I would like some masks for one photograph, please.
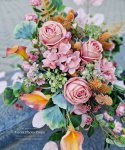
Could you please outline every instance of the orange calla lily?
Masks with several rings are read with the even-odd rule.
[[[6,57],[14,53],[18,54],[19,55],[24,59],[28,61],[28,59],[29,61],[28,56],[26,52],[26,47],[18,45],[15,45],[15,46],[11,48],[7,48],[6,53]]]
[[[48,102],[50,98],[49,99],[50,95],[45,95],[41,92],[39,91],[35,91],[29,94],[25,94],[19,97],[26,105],[37,110],[41,110],[45,107]]]
[[[62,138],[60,143],[61,149],[62,150],[83,150],[82,147],[82,145],[84,138],[82,134],[82,133],[75,131],[76,130],[72,127],[70,127],[67,132]]]

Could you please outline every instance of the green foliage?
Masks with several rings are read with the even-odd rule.
[[[74,127],[76,127],[80,126],[80,125],[82,121],[81,115],[74,115],[70,118],[72,123]]]
[[[34,91],[34,89],[35,91],[38,86],[36,83],[33,83],[33,84],[29,86],[27,85],[25,79],[22,84],[22,86],[21,91],[25,93],[30,93]]]
[[[66,120],[62,113],[61,112],[58,106],[55,106],[42,110],[42,115],[43,119],[46,124],[52,126],[50,127],[55,129],[56,128],[60,128],[66,126]]]
[[[62,94],[59,94],[57,95],[53,97],[52,96],[53,103],[57,105],[61,108],[66,109],[69,111],[71,111],[73,109],[73,105],[68,102],[64,97]]]
[[[115,76],[116,76],[120,75],[123,71],[122,67],[121,66],[117,66],[116,70],[115,71]]]
[[[54,105],[52,99],[50,99],[46,105],[44,109],[45,109],[55,106],[55,103]]]
[[[113,90],[116,91],[118,91],[120,93],[125,93],[125,88],[122,87],[116,84],[113,85]]]
[[[90,38],[98,39],[101,33],[102,29],[100,26],[92,25],[86,24],[85,27],[85,36],[86,36]]]
[[[96,119],[99,123],[100,126],[104,126],[108,127],[109,126],[109,122],[108,124],[107,122],[103,120],[103,114],[98,114],[100,115],[96,115]]]
[[[59,131],[55,133],[54,133],[50,136],[49,140],[54,141],[60,141],[61,139],[65,134],[65,132]]]
[[[99,122],[97,121],[93,121],[92,124],[93,127],[98,127],[99,126]]]
[[[59,12],[63,11],[66,7],[65,5],[62,5],[58,7],[57,10]]]
[[[88,131],[88,137],[91,137],[94,132],[94,128],[91,126]]]
[[[84,129],[88,129],[90,125],[86,125],[85,124]]]
[[[22,21],[22,27],[21,25],[17,25],[14,30],[14,34],[13,34],[15,39],[21,39],[19,38],[28,39],[32,39],[32,35],[36,32],[36,28],[37,24],[33,21]]]
[[[3,97],[4,99],[4,103],[7,105],[12,105],[16,103],[17,99],[14,95],[13,93],[13,89],[7,87],[4,91]]]
[[[13,95],[14,93],[15,97],[19,97],[20,95],[20,93],[19,92],[22,86],[22,83],[20,82],[16,82],[13,86]]]

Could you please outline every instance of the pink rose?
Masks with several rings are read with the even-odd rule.
[[[83,103],[86,103],[89,99],[91,97],[91,93],[92,94],[87,82],[80,77],[73,77],[75,78],[70,78],[66,83],[64,86],[64,96],[68,102],[69,101],[71,104],[75,105]]]
[[[96,6],[100,6],[103,2],[105,0],[92,0],[92,5],[96,7]]]
[[[105,58],[106,59],[101,60],[101,68],[102,74],[101,74],[107,81],[112,82],[116,80],[115,73],[115,69],[116,69],[111,62],[107,61],[109,60]]]
[[[113,130],[115,133],[120,133],[122,130],[122,124],[118,121],[115,120],[114,122],[115,126]]]
[[[108,121],[113,121],[113,117],[109,115],[107,111],[104,111],[103,115],[104,119],[106,119]]]
[[[39,37],[41,42],[46,46],[49,48],[57,48],[60,42],[65,38],[66,34],[66,30],[61,24],[54,21],[48,21],[47,23],[46,21],[40,29]]]
[[[31,66],[28,62],[24,62],[22,67],[25,71],[29,71],[29,70]]]
[[[41,5],[41,0],[30,0],[30,3],[33,5],[37,6]]]
[[[25,15],[24,20],[27,21],[33,21],[37,23],[38,20],[38,16],[35,14],[29,14],[29,13]]]
[[[92,39],[88,40],[88,41],[83,43],[81,50],[80,49],[81,57],[82,59],[88,61],[86,62],[91,62],[95,60],[100,60],[102,56],[101,52],[103,51],[102,46],[99,42],[93,39]]]
[[[116,110],[117,116],[123,116],[125,112],[125,105],[122,103],[120,103],[117,108]]]

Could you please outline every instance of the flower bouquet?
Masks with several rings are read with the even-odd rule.
[[[122,126],[125,120],[125,101],[124,103],[125,95],[125,88],[117,84],[119,79],[125,81],[124,77],[120,76],[122,69],[115,61],[115,54],[119,52],[119,47],[122,43],[122,38],[115,35],[111,35],[111,33],[103,29],[104,25],[98,26],[91,22],[81,26],[76,20],[78,14],[71,8],[68,13],[62,12],[65,8],[61,0],[31,0],[32,7],[34,11],[34,14],[26,14],[22,25],[17,25],[14,31],[14,39],[21,39],[19,38],[30,40],[33,49],[29,51],[26,47],[20,45],[16,45],[11,48],[7,48],[6,57],[15,53],[19,55],[23,58],[23,65],[17,65],[23,72],[23,77],[18,79],[11,88],[7,87],[4,91],[4,103],[7,105],[13,105],[17,109],[23,109],[22,102],[23,102],[28,106],[34,109],[38,110],[38,112],[33,119],[33,127],[40,128],[46,124],[52,129],[58,129],[58,131],[52,134],[49,138],[50,142],[48,142],[42,150],[57,150],[58,148],[57,144],[53,141],[60,143],[61,150],[82,150],[82,146],[84,139],[82,132],[84,130],[88,130],[88,137],[91,137],[94,132],[94,128],[101,127],[103,134],[104,132],[105,144],[104,148],[108,147],[110,144],[114,144],[120,147],[125,147],[125,130]],[[119,121],[114,117],[119,115],[120,121]]]

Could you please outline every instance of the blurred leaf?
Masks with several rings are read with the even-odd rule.
[[[13,92],[13,90],[12,89],[7,87],[4,91],[3,97],[4,99],[4,103],[7,105],[12,105],[16,103],[17,99],[14,95]]]
[[[42,115],[43,119],[46,124],[52,126],[50,127],[55,129],[56,128],[60,128],[66,126],[66,119],[65,118],[62,114],[58,106],[53,106],[55,107],[52,107],[42,110]]]
[[[81,115],[74,115],[70,118],[72,123],[75,128],[79,126],[80,126],[80,125],[82,121]]]
[[[88,137],[91,137],[94,132],[94,128],[91,126],[88,131]]]
[[[16,82],[13,86],[13,90],[16,91],[16,90],[20,90],[22,86],[22,83],[20,82]]]
[[[122,67],[120,66],[118,66],[115,71],[115,76],[120,75],[123,71]]]
[[[98,127],[99,125],[100,124],[96,121],[93,121],[92,124],[93,127]]]
[[[57,10],[59,12],[63,11],[66,7],[65,5],[62,5],[58,7]]]
[[[23,38],[24,39],[32,39],[32,35],[36,32],[36,28],[37,24],[33,21],[22,21],[22,27],[21,25],[17,25],[14,30],[14,38],[17,39]]]
[[[111,144],[115,145],[114,144],[114,143],[111,139],[107,138],[106,139],[106,143]]]
[[[71,111],[73,109],[73,105],[68,102],[64,97],[62,94],[59,94],[57,95],[53,97],[52,96],[53,103],[57,105],[61,108],[66,109],[69,111]]]
[[[25,80],[24,82],[23,80],[21,91],[25,93],[30,93],[37,89],[38,85],[37,84],[31,85],[27,87],[26,84]]]
[[[116,91],[120,92],[121,93],[125,93],[125,88],[122,87],[116,84],[113,85],[113,90]]]
[[[61,139],[65,134],[65,132],[59,131],[57,132],[52,134],[49,138],[49,140],[54,141],[60,141]]]

